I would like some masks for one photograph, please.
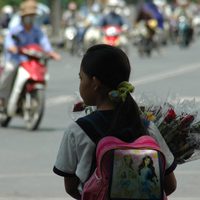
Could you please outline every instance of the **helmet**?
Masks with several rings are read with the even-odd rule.
[[[31,0],[28,0],[24,2],[20,5],[20,15],[23,16],[35,14],[37,13],[37,4],[36,2]]]
[[[152,29],[156,29],[156,28],[158,25],[158,23],[156,19],[151,19],[147,21],[148,26]]]
[[[119,1],[117,0],[109,0],[107,5],[110,6],[115,7],[119,5]]]
[[[96,4],[93,4],[91,8],[92,12],[96,13],[100,12],[101,9],[99,4],[95,3]]]
[[[6,14],[12,14],[13,12],[13,7],[10,5],[6,5],[2,8],[2,12]]]
[[[165,5],[166,5],[166,0],[153,0],[153,2],[156,6],[161,7]]]

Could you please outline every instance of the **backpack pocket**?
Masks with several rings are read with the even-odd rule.
[[[162,169],[163,169],[161,160],[161,156],[158,151],[154,150],[144,149],[133,149],[129,150],[119,149],[120,150],[115,150],[114,155],[113,167],[112,172],[110,192],[110,199],[113,200],[118,199],[118,200],[122,199],[141,200],[163,200],[163,173]]]

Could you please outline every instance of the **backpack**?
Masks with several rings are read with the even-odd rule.
[[[111,136],[107,136],[102,138],[98,143],[96,150],[96,168],[93,173],[85,183],[84,185],[81,199],[84,200],[166,200],[167,198],[164,192],[163,186],[163,182],[165,170],[165,156],[161,151],[159,146],[155,139],[150,136],[146,135],[140,137],[131,143],[127,143],[115,137]]]

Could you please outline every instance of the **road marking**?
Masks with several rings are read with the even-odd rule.
[[[166,79],[177,76],[194,71],[198,69],[200,69],[200,65],[199,63],[195,63],[197,64],[188,65],[179,69],[173,70],[167,72],[159,73],[151,75],[145,76],[134,81],[132,81],[130,82],[136,86],[141,85],[142,85]],[[71,95],[61,95],[63,96],[54,97],[47,99],[47,107],[55,106],[61,104],[72,102],[75,100],[75,96]],[[194,99],[194,97],[186,96],[188,97],[180,97],[181,99],[185,99],[190,100]],[[199,102],[200,101],[200,97],[195,97],[195,101]]]
[[[172,77],[179,76],[183,74],[187,73],[200,69],[200,63],[195,63],[197,64],[188,65],[179,69],[173,70],[167,72],[159,73],[152,75],[145,76],[137,80],[133,81],[131,81],[131,83],[137,86],[139,85],[143,85],[145,84],[154,82],[159,81],[165,79],[171,78]]]
[[[56,106],[61,104],[72,103],[74,100],[75,102],[75,97],[72,95],[63,95],[61,96],[49,98],[47,99],[46,106],[49,107]],[[191,96],[181,96],[176,98],[178,99],[176,100],[191,100],[189,101],[194,100],[196,102],[200,102],[200,96],[195,96],[197,97]]]
[[[72,95],[61,95],[63,96],[52,97],[47,99],[47,106],[50,107],[54,105],[65,103],[71,102],[75,100],[75,97]]]

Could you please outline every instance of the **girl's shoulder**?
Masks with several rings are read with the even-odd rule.
[[[91,140],[82,128],[77,122],[73,121],[69,123],[65,131],[64,136],[65,139],[68,140],[72,141],[76,143],[79,141],[85,141],[92,142]]]
[[[97,144],[100,139],[105,136],[106,136],[110,123],[110,117],[112,114],[112,112],[108,111],[102,111],[104,112],[98,111],[96,111],[86,116],[79,118],[76,122],[84,131],[93,142]]]

